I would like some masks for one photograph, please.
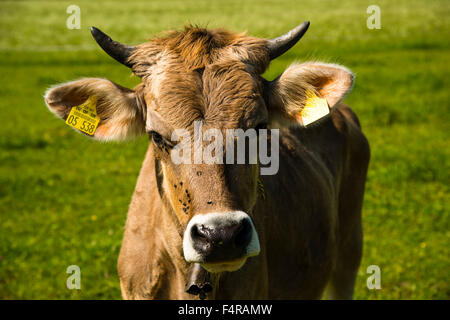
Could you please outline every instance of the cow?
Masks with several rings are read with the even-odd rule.
[[[209,287],[206,299],[351,299],[362,254],[363,235],[361,214],[370,150],[356,114],[341,102],[353,87],[354,74],[344,66],[314,61],[292,64],[272,82],[261,77],[271,62],[294,46],[307,30],[310,22],[304,22],[282,36],[272,39],[264,39],[222,29],[211,30],[191,25],[155,38],[136,46],[128,46],[115,41],[94,26],[90,31],[102,49],[113,58],[130,69],[142,81],[132,90],[102,78],[86,78],[54,86],[45,93],[45,101],[50,111],[66,121],[73,107],[81,105],[93,95],[98,123],[94,133],[86,135],[100,141],[123,140],[143,135],[149,135],[149,144],[129,209],[118,263],[121,291],[124,299],[204,299],[206,294],[196,295],[185,289],[190,277],[203,276]],[[192,132],[195,121],[221,132],[231,129],[279,130],[279,168],[275,175],[260,175],[261,163],[174,163],[170,155],[174,148],[173,133],[180,128]],[[325,101],[329,112],[309,125],[304,112],[310,94]]]

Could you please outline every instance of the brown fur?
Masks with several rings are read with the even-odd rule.
[[[320,298],[326,286],[330,282],[331,297],[350,298],[352,294],[355,274],[359,265],[362,247],[361,220],[360,216],[369,152],[367,142],[356,125],[354,117],[348,107],[340,104],[321,125],[311,129],[282,129],[280,150],[280,172],[275,176],[262,176],[266,199],[257,198],[251,214],[257,229],[262,246],[262,252],[258,257],[250,258],[240,271],[220,275],[216,285],[215,294],[208,298],[225,299],[297,299],[301,298],[314,299]],[[176,203],[176,198],[166,199],[166,191],[158,192],[158,168],[161,162],[155,159],[155,147],[151,144],[143,165],[130,208],[119,263],[119,271],[124,299],[189,299],[194,298],[183,291],[189,265],[184,261],[181,244],[183,231],[189,219],[176,208],[172,208],[171,203]],[[192,171],[203,170],[202,176],[196,178],[193,174],[183,185],[198,186],[193,198],[206,200],[204,191],[212,188],[214,192],[207,192],[213,199],[222,193],[218,190],[223,178],[211,174],[203,168],[191,168]],[[214,203],[209,210],[217,210],[221,207],[229,208],[229,204],[222,206],[220,198],[218,204]],[[155,278],[161,279],[152,285]]]
[[[351,298],[362,249],[361,209],[370,148],[360,129],[358,120],[352,111],[340,102],[351,89],[354,76],[344,67],[318,63],[308,63],[290,66],[276,81],[268,82],[260,76],[269,64],[269,56],[265,40],[223,30],[208,31],[198,27],[189,27],[141,45],[130,58],[134,73],[142,78],[142,83],[133,91],[111,89],[104,100],[110,107],[109,115],[125,114],[125,122],[115,122],[114,117],[102,117],[99,127],[101,135],[93,138],[108,138],[107,133],[116,128],[100,129],[109,124],[121,126],[120,132],[157,132],[168,141],[173,130],[181,128],[193,131],[193,120],[201,120],[204,128],[217,128],[224,134],[227,128],[249,129],[267,122],[271,128],[280,128],[280,170],[275,176],[259,176],[259,165],[234,165],[208,164],[176,165],[170,161],[170,147],[166,141],[152,140],[145,158],[129,210],[118,266],[123,297],[127,299],[192,299],[184,290],[189,265],[183,258],[182,240],[187,224],[194,215],[215,212],[238,210],[249,213],[256,227],[261,245],[261,255],[249,259],[237,272],[214,274],[214,291],[208,298],[225,299],[275,299],[320,298],[328,284],[330,297]],[[74,82],[52,90],[45,96],[50,109],[62,117],[68,113],[67,109],[83,97],[98,93],[89,91],[92,86]],[[326,98],[331,108],[331,115],[305,129],[298,117],[304,105],[306,89]],[[258,190],[258,179],[264,187],[264,197]],[[82,88],[74,98],[71,93],[75,88]],[[120,88],[109,81],[108,87]],[[116,105],[119,96],[123,105]]]

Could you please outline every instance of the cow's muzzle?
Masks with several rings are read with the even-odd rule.
[[[258,255],[260,251],[259,239],[252,221],[250,217],[245,213],[241,211],[232,211],[234,212],[212,213],[194,216],[189,223],[184,234],[183,245],[184,256],[187,262],[199,263],[207,270],[211,272],[235,271],[242,267],[248,257]]]

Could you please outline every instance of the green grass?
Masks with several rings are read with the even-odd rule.
[[[91,38],[88,27],[95,24],[114,38],[134,45],[165,30],[180,27],[188,22],[215,27],[224,27],[262,37],[275,37],[306,19],[311,21],[310,29],[301,43],[272,64],[265,76],[271,80],[294,60],[317,59],[344,64],[357,74],[355,89],[346,100],[357,113],[373,150],[364,204],[364,255],[357,282],[355,299],[450,299],[449,223],[450,155],[449,141],[450,3],[446,1],[286,1],[201,1],[187,0],[156,2],[131,1],[5,1],[0,3],[0,299],[121,299],[116,267],[127,209],[147,146],[147,138],[121,144],[94,142],[76,133],[47,111],[41,96],[50,85],[86,76],[106,78],[131,88],[140,81],[99,49]],[[75,3],[81,7],[82,30],[68,30],[65,26],[67,5]],[[80,265],[82,274],[82,291],[66,289],[66,268],[72,264]],[[366,29],[366,7],[373,3],[381,7],[382,30]],[[381,267],[381,290],[368,290],[366,268],[374,264]]]

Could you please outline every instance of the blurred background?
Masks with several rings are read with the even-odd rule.
[[[116,267],[128,206],[148,143],[148,137],[125,143],[99,143],[77,134],[48,111],[42,96],[49,86],[83,77],[103,77],[130,88],[140,82],[129,70],[106,55],[91,38],[89,26],[96,26],[117,40],[134,46],[169,29],[181,29],[187,22],[213,28],[222,27],[238,32],[247,30],[250,35],[267,38],[277,37],[306,19],[311,21],[311,27],[299,44],[272,63],[264,76],[271,81],[294,61],[319,60],[345,65],[357,75],[354,90],[345,100],[357,113],[372,150],[363,211],[364,233],[364,254],[355,289],[355,299],[446,299],[450,298],[449,140],[450,1],[322,0],[318,1],[264,0],[88,1],[0,1],[0,299],[121,299]],[[78,265],[81,269],[81,290],[68,290],[66,285],[68,265]],[[368,290],[366,268],[377,264],[381,270],[381,290]],[[68,29],[66,23],[71,14],[66,12],[70,4],[80,7],[81,29]],[[371,4],[380,7],[381,29],[369,29],[367,9]]]

